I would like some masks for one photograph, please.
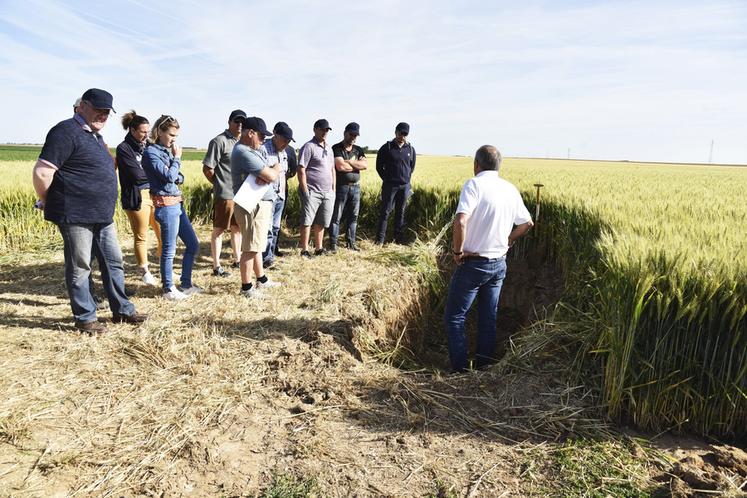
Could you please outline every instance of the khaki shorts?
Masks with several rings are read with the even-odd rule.
[[[252,213],[247,212],[238,204],[234,206],[234,214],[242,235],[242,241],[241,248],[242,252],[256,252],[261,253],[266,249],[268,236],[268,231],[272,220],[273,202],[264,200],[259,202],[257,206]]]
[[[220,228],[227,230],[232,226],[239,226],[234,215],[234,200],[218,199],[214,199],[214,207],[213,228]]]

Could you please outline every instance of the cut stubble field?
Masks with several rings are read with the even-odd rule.
[[[93,340],[73,333],[64,285],[59,235],[34,212],[29,161],[1,161],[0,356],[0,493],[22,496],[61,494],[89,495],[362,496],[609,496],[692,495],[694,488],[737,497],[747,482],[747,455],[736,447],[711,444],[723,439],[738,443],[747,422],[745,387],[745,275],[747,208],[741,197],[747,186],[747,168],[507,159],[501,174],[518,185],[533,213],[534,183],[545,184],[538,229],[512,251],[504,312],[524,296],[524,315],[501,363],[490,370],[448,376],[440,312],[449,267],[442,250],[460,186],[471,174],[471,158],[419,157],[409,220],[415,244],[377,248],[364,241],[362,254],[345,251],[306,262],[295,253],[297,197],[292,195],[283,246],[294,255],[282,258],[271,275],[285,285],[257,302],[238,297],[238,275],[225,280],[211,278],[207,228],[198,229],[201,243],[196,280],[207,292],[184,303],[167,303],[137,280],[126,218],[116,213],[128,277],[139,310],[152,315],[141,328],[110,324],[113,334]],[[185,162],[187,205],[194,220],[209,220],[209,196],[198,160]],[[361,223],[364,236],[376,220],[378,179],[365,172]],[[663,434],[670,429],[707,434],[708,439]],[[624,428],[628,423],[654,432],[641,433]],[[532,300],[522,293],[522,284],[533,288]]]

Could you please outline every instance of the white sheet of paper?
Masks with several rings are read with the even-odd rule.
[[[267,191],[271,186],[268,184],[261,185],[257,184],[256,177],[252,175],[248,175],[244,182],[238,191],[234,196],[234,202],[242,207],[246,211],[251,213],[256,207]]]

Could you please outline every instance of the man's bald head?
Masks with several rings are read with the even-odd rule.
[[[491,145],[482,145],[477,151],[475,155],[475,161],[478,167],[482,171],[498,171],[502,161],[502,157],[497,148]]]

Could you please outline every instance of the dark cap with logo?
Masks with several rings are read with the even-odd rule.
[[[231,122],[238,118],[242,120],[242,121],[246,119],[247,117],[246,113],[242,110],[238,109],[231,112],[229,118],[229,122]]]
[[[314,124],[314,128],[325,129],[329,131],[332,128],[329,126],[329,122],[325,119],[318,119]]]
[[[271,132],[267,130],[264,120],[258,117],[249,117],[244,120],[244,130],[253,130],[256,132],[260,133],[266,137],[273,135]]]
[[[350,122],[352,123],[347,124],[344,131],[347,132],[357,135],[360,135],[360,128],[359,124],[355,122]]]
[[[396,125],[395,132],[398,132],[404,135],[405,135],[409,134],[409,130],[410,128],[408,123],[404,122],[401,122]]]
[[[86,101],[91,104],[94,108],[101,109],[109,109],[115,112],[113,108],[113,98],[111,94],[104,90],[96,88],[92,88],[85,91],[81,98],[82,101]]]
[[[273,134],[283,137],[290,141],[295,141],[293,138],[293,134],[292,130],[287,123],[283,122],[278,122],[273,129]]]

